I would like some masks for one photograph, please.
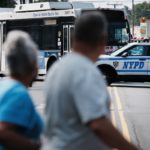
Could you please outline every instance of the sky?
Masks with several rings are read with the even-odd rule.
[[[124,6],[122,5],[125,5],[129,7],[130,8],[132,8],[132,0],[105,0],[105,3],[104,0],[68,0],[71,1],[81,1],[90,2],[94,2],[96,6],[106,5],[104,6],[107,7],[111,7],[112,9],[113,5],[111,4],[118,4],[117,7],[120,8]],[[150,2],[150,0],[134,0],[134,2],[135,4],[144,2],[145,1]],[[18,1],[20,0],[15,0]]]
[[[129,7],[130,8],[132,8],[132,0],[105,0],[105,3],[104,0],[80,0],[81,1],[83,1],[88,2],[86,1],[92,2],[93,1],[96,5],[100,5],[103,4],[109,7],[112,7],[111,3],[112,4],[120,4],[117,6],[118,8],[123,7],[120,5],[125,5]],[[150,0],[134,0],[134,2],[135,4],[144,2],[145,1],[150,2]],[[71,0],[74,1],[79,1],[79,0]]]

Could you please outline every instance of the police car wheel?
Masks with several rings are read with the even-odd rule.
[[[104,73],[104,77],[107,83],[107,85],[111,85],[109,84],[113,83],[113,79],[109,76],[105,74]]]
[[[101,71],[103,75],[105,80],[106,80],[107,84],[108,85],[109,85],[115,81],[116,79],[116,75],[113,70],[109,69],[111,68],[106,69],[108,68],[103,69],[105,68],[99,68]]]

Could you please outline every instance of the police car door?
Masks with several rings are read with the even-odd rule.
[[[122,58],[121,64],[120,67],[121,67],[120,70],[120,74],[123,75],[142,75],[147,76],[148,74],[148,63],[147,54],[149,47],[150,46],[144,45],[135,45],[129,48],[121,54]]]
[[[148,74],[149,78],[148,79],[150,78],[150,44],[149,47],[147,54],[148,64]]]

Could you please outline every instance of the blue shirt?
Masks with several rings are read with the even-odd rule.
[[[25,86],[19,82],[10,79],[8,80],[4,80],[0,81],[0,122],[5,122],[13,124],[19,127],[20,127],[19,132],[24,136],[33,140],[38,140],[42,131],[43,127],[43,123],[39,115],[36,111],[33,104],[30,96]]]

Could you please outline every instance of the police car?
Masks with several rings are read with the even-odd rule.
[[[105,76],[108,83],[109,84],[116,81],[139,81],[143,82],[146,81],[150,81],[150,43],[130,43],[125,46],[109,55],[103,55],[99,57],[96,63],[96,64],[101,71],[104,75]]]

